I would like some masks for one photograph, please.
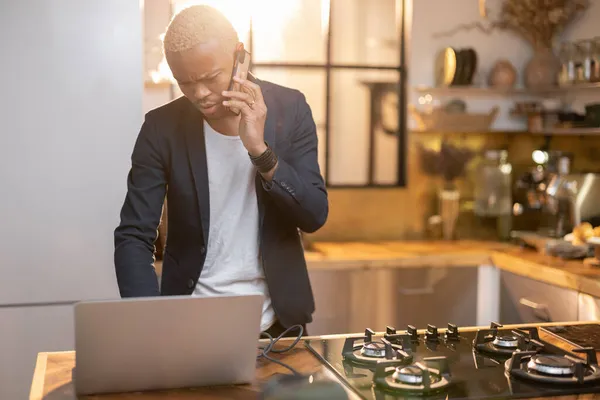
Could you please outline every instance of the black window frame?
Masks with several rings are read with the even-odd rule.
[[[410,0],[397,0],[396,15],[399,51],[399,58],[397,66],[388,66],[364,64],[342,64],[332,63],[332,16],[335,11],[334,3],[341,4],[339,0],[329,0],[329,20],[327,25],[326,44],[326,59],[324,63],[253,62],[251,58],[250,71],[256,68],[320,70],[325,70],[326,79],[325,102],[326,107],[324,132],[325,136],[325,180],[327,188],[402,188],[407,186],[407,116],[406,103],[407,98],[406,89],[407,75],[406,58],[408,17],[407,12]],[[369,138],[368,182],[364,184],[332,184],[328,182],[331,170],[330,165],[330,143],[331,77],[334,70],[380,70],[397,71],[399,78],[396,88],[398,101],[398,148],[397,179],[396,184],[381,184],[375,183],[375,148],[374,144],[375,134],[375,124],[374,115],[378,114],[377,96],[371,95],[371,116]],[[250,24],[248,50],[253,57],[253,27],[251,19]],[[396,82],[389,82],[393,86]]]

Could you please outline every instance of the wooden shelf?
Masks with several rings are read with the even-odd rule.
[[[532,131],[531,134],[542,135],[600,135],[600,128],[556,128],[554,129],[545,130],[537,131]]]
[[[421,134],[451,134],[456,135],[479,134],[507,134],[514,135],[519,134],[528,135],[526,134],[535,135],[549,135],[558,136],[562,135],[585,136],[591,136],[596,135],[600,136],[600,128],[574,128],[566,129],[559,128],[557,129],[543,130],[537,131],[515,130],[514,131],[508,130],[469,131],[447,131],[441,130],[427,131],[415,129],[410,129],[408,133]]]
[[[529,133],[526,131],[521,131],[499,130],[473,131],[466,131],[444,130],[423,130],[413,129],[408,131],[412,134],[423,135],[429,134],[452,135],[464,135],[485,134],[489,134],[500,135],[504,134],[508,135],[525,134]]]
[[[562,95],[577,91],[581,91],[598,90],[600,93],[600,83],[590,83],[588,84],[579,84],[562,87],[553,87],[533,89],[523,88],[511,88],[505,89],[488,87],[466,86],[435,87],[417,86],[413,88],[417,93],[443,96],[450,95],[493,96],[532,96],[555,95]]]

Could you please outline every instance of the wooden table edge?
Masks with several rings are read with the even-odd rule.
[[[37,356],[30,391],[29,400],[42,400],[44,395],[44,391],[47,360],[49,352],[40,352]]]

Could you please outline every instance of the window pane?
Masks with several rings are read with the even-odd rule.
[[[378,96],[377,106],[379,111],[379,115],[376,120],[376,125],[374,133],[374,170],[373,175],[375,184],[384,184],[393,185],[398,183],[398,139],[399,135],[398,124],[398,97],[397,93],[398,83],[397,81],[393,83],[380,83],[377,88],[372,89]]]
[[[396,96],[392,93],[391,97],[385,93],[396,90],[399,80],[399,74],[395,71],[361,70],[332,70],[331,108],[329,161],[330,165],[328,185],[367,185],[370,180],[370,164],[373,164],[373,184],[397,184],[398,149]],[[374,156],[370,161],[371,136],[373,136]]]
[[[400,7],[401,2],[394,0],[380,0],[376,1],[366,0],[332,0],[331,4],[332,64],[357,64],[395,66],[399,65],[399,56],[398,27],[396,21],[396,6]]]
[[[259,79],[269,81],[280,85],[299,90],[304,94],[311,109],[317,128],[317,134],[319,142],[319,163],[322,175],[325,176],[325,115],[326,111],[325,107],[326,101],[325,95],[326,79],[325,69],[319,70],[309,70],[286,68],[279,68],[255,67],[253,72]]]
[[[253,62],[321,63],[325,64],[328,8],[329,0],[256,0],[247,2],[253,4],[252,21],[253,45]]]

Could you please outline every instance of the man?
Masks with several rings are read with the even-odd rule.
[[[235,79],[245,90],[237,92],[227,92],[231,77],[235,49],[240,44],[236,31],[223,15],[208,6],[191,6],[173,18],[164,37],[164,50],[168,64],[184,96],[147,113],[132,153],[132,166],[127,179],[128,190],[121,214],[121,221],[115,232],[115,268],[121,296],[189,295],[208,296],[226,294],[262,293],[265,297],[260,330],[277,336],[293,325],[311,323],[314,304],[299,231],[314,232],[325,223],[328,213],[328,197],[318,164],[316,127],[308,104],[300,92],[250,77],[246,80]],[[153,252],[165,194],[168,202],[168,230],[160,289],[153,266]],[[231,108],[242,111],[237,116]]]

